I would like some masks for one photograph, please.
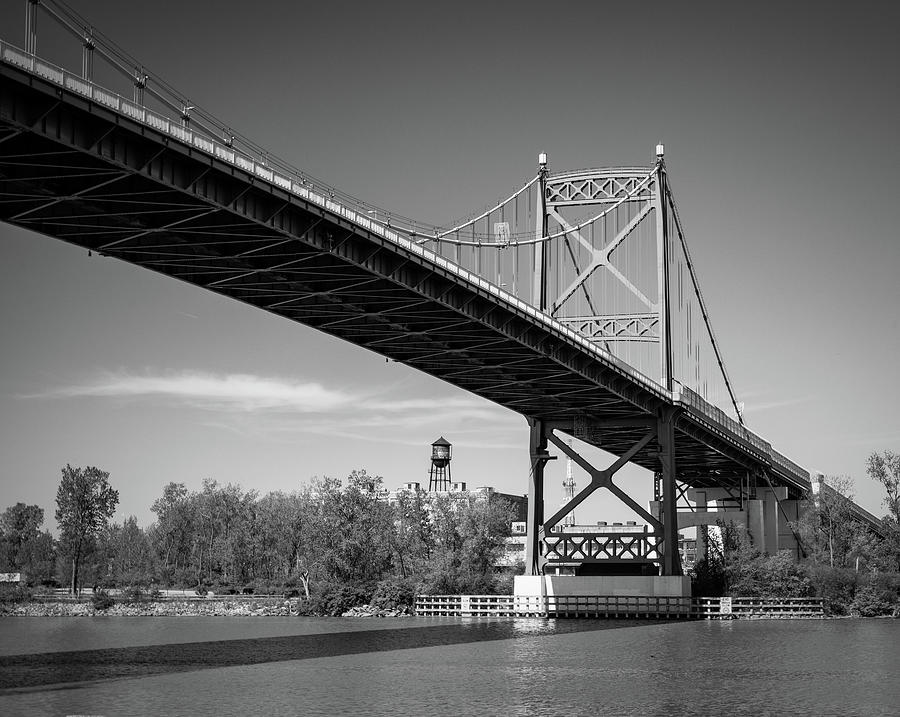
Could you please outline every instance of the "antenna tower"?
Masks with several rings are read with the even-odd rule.
[[[573,500],[575,493],[575,483],[573,475],[573,463],[571,457],[567,457],[566,468],[566,476],[563,482],[564,492],[563,506],[569,503]],[[564,526],[575,525],[575,515],[573,510],[566,515],[562,522]],[[570,439],[568,447],[572,448],[572,442]]]

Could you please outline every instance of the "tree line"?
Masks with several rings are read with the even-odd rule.
[[[373,592],[380,582],[390,583],[381,590],[456,593],[487,593],[511,589],[511,574],[497,569],[514,516],[512,507],[500,497],[465,494],[427,494],[403,490],[389,503],[382,477],[355,470],[343,481],[328,477],[318,478],[294,491],[264,493],[206,479],[198,491],[191,491],[182,483],[169,483],[150,507],[156,519],[149,527],[140,526],[133,515],[120,524],[110,521],[118,504],[118,492],[111,487],[108,473],[94,467],[64,467],[57,495],[58,540],[42,529],[43,509],[19,503],[7,509],[0,520],[0,571],[21,571],[31,585],[66,585],[76,594],[85,586],[101,590],[113,588],[185,588],[197,591],[275,593],[294,592],[306,597],[331,591]]]
[[[414,593],[479,594],[511,591],[512,575],[524,566],[498,570],[515,511],[499,497],[401,492],[388,502],[381,477],[354,470],[345,481],[319,477],[291,492],[260,493],[206,479],[199,490],[191,491],[182,483],[169,483],[151,506],[155,521],[143,528],[132,515],[120,524],[110,521],[120,500],[105,470],[67,466],[62,471],[56,502],[57,539],[43,528],[44,512],[39,506],[17,503],[0,514],[0,572],[22,572],[30,586],[66,586],[76,594],[83,588],[147,590],[160,587],[222,592],[284,593],[301,595],[319,612],[332,613],[379,595],[391,602],[410,602]],[[825,479],[832,489],[806,501],[800,520],[793,525],[804,555],[798,563],[790,553],[767,555],[749,541],[745,532],[725,523],[712,533],[708,558],[695,564],[692,573],[696,594],[786,597],[821,595],[832,613],[886,614],[900,607],[900,456],[888,451],[868,457],[867,474],[885,488],[888,514],[883,520],[884,538],[876,538],[851,512],[852,482],[843,476]]]

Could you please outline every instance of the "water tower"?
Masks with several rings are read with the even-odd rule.
[[[431,463],[429,477],[429,492],[436,491],[448,491],[450,488],[450,477],[451,445],[446,439],[440,436],[432,445]]]

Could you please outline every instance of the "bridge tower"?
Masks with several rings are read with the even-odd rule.
[[[684,305],[689,302],[687,280],[694,281],[667,179],[664,145],[656,145],[654,168],[615,168],[550,174],[546,153],[540,154],[536,187],[532,303],[543,312],[650,377],[667,393],[676,389],[676,364],[698,383],[701,378],[683,367],[690,361],[699,364],[700,343]],[[528,417],[531,428],[531,460],[526,574],[533,576],[543,575],[557,566],[577,566],[588,576],[599,570],[609,574],[682,576],[677,548],[677,507],[679,470],[676,464],[675,424],[682,408],[659,404],[645,407],[646,414],[620,417],[592,411],[578,414]],[[574,508],[600,488],[607,490],[644,520],[646,525],[631,531],[587,531],[583,534],[560,529],[574,524]],[[551,443],[567,457],[566,494],[560,509],[545,519],[543,501],[544,473]],[[613,481],[616,472],[631,460],[653,471],[655,512],[644,509]],[[595,467],[558,433],[570,435],[619,457],[607,469]],[[589,483],[576,494],[570,472],[573,460],[589,474]],[[690,338],[690,348],[676,356],[676,334]],[[712,345],[717,367],[725,372],[716,345]],[[704,305],[693,312],[708,321]],[[689,319],[672,316],[677,309]]]
[[[441,435],[432,445],[431,463],[429,475],[429,491],[449,491],[451,479],[450,468],[452,444]]]

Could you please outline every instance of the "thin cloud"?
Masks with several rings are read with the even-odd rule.
[[[271,439],[283,436],[294,436],[299,433],[407,445],[421,445],[423,440],[431,440],[439,433],[451,432],[455,435],[475,435],[481,440],[496,443],[498,437],[507,440],[510,433],[522,428],[518,416],[485,401],[464,398],[435,401],[431,400],[399,402],[392,411],[376,410],[377,402],[368,403],[364,400],[353,405],[353,410],[321,415],[256,414],[243,416],[235,414],[230,415],[231,429],[244,433],[251,433]]]
[[[317,383],[262,377],[246,374],[232,374],[220,375],[198,372],[186,372],[163,375],[135,375],[123,373],[106,374],[86,383],[53,389],[27,398],[74,398],[87,397],[104,398],[173,399],[199,408],[242,412],[263,411],[283,411],[310,413],[338,410],[352,403],[355,397],[344,392],[326,388]]]
[[[804,403],[811,400],[815,397],[810,395],[801,397],[757,403],[748,403],[745,408],[745,413],[755,413]]]
[[[197,408],[222,413],[269,413],[301,416],[311,414],[339,414],[344,425],[351,425],[362,427],[390,424],[411,426],[451,419],[458,421],[495,416],[498,409],[483,401],[465,396],[442,398],[438,401],[430,398],[406,398],[392,399],[381,393],[331,389],[315,382],[247,374],[220,374],[187,371],[160,375],[146,374],[138,375],[127,372],[107,373],[86,382],[52,389],[25,397],[35,399],[98,398],[176,401]]]

